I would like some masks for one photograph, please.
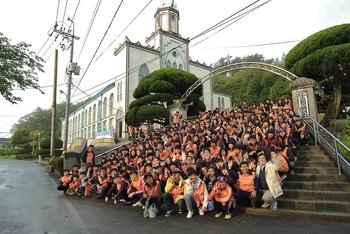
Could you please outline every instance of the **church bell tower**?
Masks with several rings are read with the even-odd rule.
[[[177,6],[174,2],[174,0],[163,0],[163,3],[161,7],[162,8],[158,8],[157,11],[154,16],[155,18],[155,32],[158,32],[159,30],[160,29],[167,32],[170,32],[178,34],[179,32],[179,11],[177,10]]]

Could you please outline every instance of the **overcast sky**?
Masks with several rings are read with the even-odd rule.
[[[212,64],[229,53],[232,57],[250,55],[256,53],[262,54],[267,58],[278,58],[284,53],[288,53],[298,42],[256,47],[237,47],[244,46],[302,40],[320,30],[336,25],[350,22],[350,0],[272,0],[260,8],[218,33],[192,48],[191,46],[213,34],[212,32],[190,42],[190,57],[208,65]],[[24,41],[32,45],[31,50],[37,53],[48,38],[49,40],[39,54],[46,60],[44,73],[39,74],[39,85],[44,86],[49,86],[53,84],[54,50],[62,39],[60,36],[54,43],[56,33],[49,37],[47,32],[51,32],[57,18],[58,25],[69,25],[68,17],[72,18],[79,0],[10,0],[2,3],[0,12],[1,32],[15,43]],[[100,89],[113,81],[107,81],[117,76],[115,58],[113,53],[126,36],[133,42],[139,41],[142,45],[155,29],[154,16],[156,9],[162,5],[163,0],[153,0],[131,25],[117,38],[122,31],[150,0],[124,0],[97,54],[95,59],[106,49],[105,53],[97,61],[92,63],[79,87],[89,94]],[[102,0],[93,25],[82,52],[81,49],[94,11],[98,0],[81,0],[74,20],[75,24],[75,35],[81,38],[75,42],[74,61],[78,63],[82,68],[86,69],[117,9],[121,0]],[[180,13],[179,30],[182,37],[191,38],[252,3],[255,0],[174,0]],[[50,108],[52,104],[52,87],[43,89],[44,95],[35,90],[15,91],[14,95],[19,95],[24,101],[16,105],[12,105],[0,96],[0,137],[11,136],[7,134],[11,127],[22,116],[29,113],[38,107],[46,109]],[[59,50],[58,59],[58,84],[65,84],[64,70],[69,61],[69,51]],[[89,98],[78,90],[72,100],[74,102]],[[57,98],[58,102],[64,101],[66,96],[58,93]],[[75,83],[83,77],[73,76]],[[66,87],[62,85],[57,88],[66,92]],[[260,0],[255,6],[267,1]],[[98,84],[107,83],[94,89]],[[116,41],[107,49],[114,39]]]

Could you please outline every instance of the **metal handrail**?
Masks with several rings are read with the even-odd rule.
[[[338,168],[339,175],[341,175],[341,170],[339,158],[342,160],[343,166],[345,162],[349,168],[350,167],[350,163],[342,156],[342,152],[341,147],[343,147],[349,152],[350,152],[350,148],[348,147],[343,143],[336,137],[320,124],[306,112],[300,108],[299,107],[299,111],[301,111],[308,119],[312,120],[313,124],[313,126],[311,126],[308,122],[304,122],[314,131],[315,143],[316,147],[317,145],[317,139],[321,139],[335,152],[337,160]],[[334,142],[334,147],[321,135],[318,128],[320,128],[331,137]],[[339,155],[338,144],[340,145],[340,153]]]
[[[118,146],[102,153],[100,153],[100,154],[95,156],[95,159],[102,156],[104,154],[106,154],[115,150],[116,149],[121,147],[122,146]],[[136,138],[130,141],[123,144],[124,145],[126,145],[132,142],[141,138],[142,137],[137,137],[139,138]]]

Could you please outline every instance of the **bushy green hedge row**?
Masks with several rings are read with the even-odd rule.
[[[0,149],[0,155],[11,155],[24,154],[28,152],[25,149],[21,148],[6,148],[4,149]]]
[[[38,155],[39,155],[44,158],[45,157],[50,157],[50,149],[42,149],[38,150]],[[62,151],[62,150],[55,150],[55,156],[59,157],[60,155],[61,157]]]
[[[63,175],[63,157],[55,157],[52,161],[53,168],[57,171],[62,175]]]

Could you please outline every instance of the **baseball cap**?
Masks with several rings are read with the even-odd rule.
[[[220,183],[221,182],[225,182],[226,183],[227,182],[225,177],[223,176],[221,176],[218,181]]]

